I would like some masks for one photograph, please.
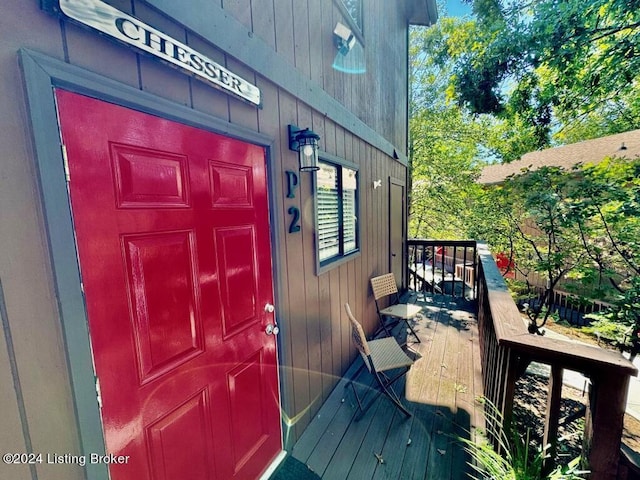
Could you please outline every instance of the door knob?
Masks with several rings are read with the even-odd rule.
[[[275,311],[275,307],[273,304],[267,303],[264,308],[264,311],[268,313],[272,313]]]
[[[277,335],[279,332],[279,327],[276,325],[268,324],[265,329],[265,333],[268,335]]]

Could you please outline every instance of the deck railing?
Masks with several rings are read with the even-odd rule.
[[[517,378],[532,360],[551,366],[548,390],[543,445],[550,445],[550,459],[554,457],[559,422],[563,369],[581,372],[590,380],[590,386],[585,417],[583,452],[593,479],[617,479],[620,456],[620,448],[630,375],[635,375],[637,371],[633,364],[617,353],[592,346],[535,335],[529,333],[498,269],[486,245],[478,244],[478,325],[485,396],[502,412],[507,423],[511,420],[515,385]],[[549,462],[547,468],[553,467]]]
[[[408,271],[409,287],[415,291],[427,291],[433,293],[443,293],[475,299],[477,272],[477,257],[476,242],[471,240],[462,241],[442,240],[411,239],[407,241],[409,262]]]
[[[418,291],[442,292],[476,299],[480,349],[485,397],[498,408],[507,424],[511,422],[516,381],[524,372],[529,363],[533,361],[551,366],[544,424],[543,445],[549,445],[549,459],[554,459],[558,435],[563,370],[567,369],[583,373],[590,381],[585,418],[585,426],[582,455],[588,464],[592,479],[612,480],[617,478],[620,459],[620,448],[630,375],[635,375],[637,371],[633,364],[617,353],[592,346],[530,334],[487,246],[473,241],[408,240],[409,263],[408,270],[409,287]],[[548,460],[544,468],[551,469],[553,460]]]

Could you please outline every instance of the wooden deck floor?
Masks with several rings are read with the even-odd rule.
[[[404,381],[395,385],[396,391],[405,393],[400,397],[413,415],[408,419],[385,397],[381,395],[360,420],[353,420],[357,412],[352,389],[345,387],[347,381],[361,364],[360,357],[356,360],[292,450],[292,455],[325,479],[435,479],[439,480],[468,478],[467,456],[456,438],[460,436],[469,437],[473,427],[483,427],[482,408],[474,400],[483,394],[477,330],[474,303],[449,297],[434,296],[423,297],[421,293],[416,301],[424,306],[422,319],[415,326],[422,343],[409,345],[422,356],[414,364]],[[358,379],[365,380],[368,375],[366,370]],[[358,389],[367,388],[359,383]]]

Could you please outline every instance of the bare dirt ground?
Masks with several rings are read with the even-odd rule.
[[[516,393],[514,401],[514,418],[519,430],[524,435],[528,429],[530,439],[537,449],[541,448],[544,426],[543,421],[545,416],[547,397],[547,379],[538,375],[526,374],[516,383]],[[559,428],[558,461],[565,464],[580,454],[584,428],[584,416],[585,398],[580,391],[565,386],[562,393],[561,414],[561,424]],[[569,423],[564,420],[573,415],[579,415],[577,419]]]

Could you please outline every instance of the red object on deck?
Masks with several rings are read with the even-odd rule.
[[[505,278],[514,278],[515,274],[515,267],[514,262],[510,260],[509,256],[501,252],[496,255],[496,264],[499,270]]]

